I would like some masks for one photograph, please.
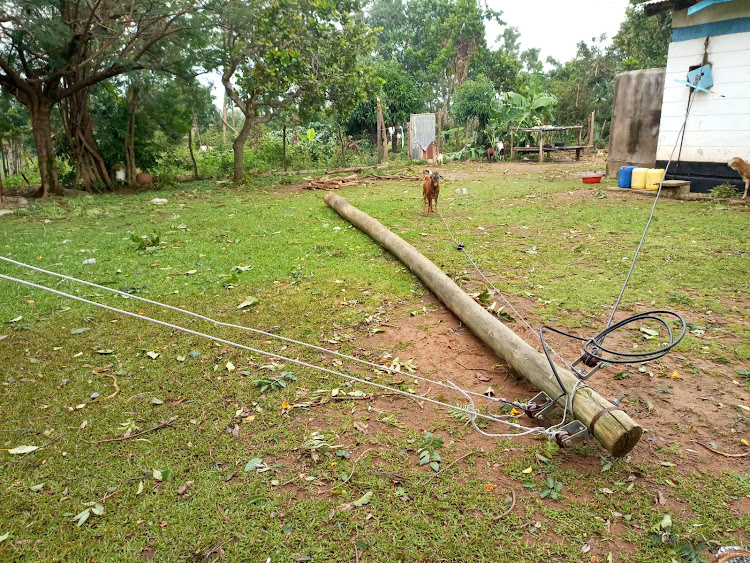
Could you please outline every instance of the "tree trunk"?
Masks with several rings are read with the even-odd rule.
[[[8,177],[8,169],[6,157],[6,153],[3,142],[2,138],[0,136],[0,176]]]
[[[189,131],[188,139],[189,143],[189,152],[193,167],[193,173],[195,181],[199,181],[199,177],[197,165],[193,150],[193,132],[192,127]]]
[[[287,158],[286,154],[287,138],[287,126],[285,122],[283,125],[283,142],[282,146],[283,160],[283,169],[286,173],[287,169]]]
[[[240,183],[244,176],[244,146],[251,132],[254,123],[253,120],[246,116],[242,127],[233,142],[234,163],[233,178],[234,183]]]
[[[69,142],[69,153],[76,166],[76,177],[75,186],[81,184],[86,191],[101,191],[102,187],[111,191],[114,187],[105,163],[100,153],[97,142],[94,136],[94,124],[89,105],[89,89],[82,89],[61,102],[60,111],[64,126]]]
[[[392,137],[392,152],[393,154],[397,153],[398,149],[398,124],[394,121],[392,125],[394,131]]]
[[[126,181],[129,187],[135,185],[136,178],[136,170],[134,146],[135,130],[135,117],[139,91],[139,87],[131,85],[129,89],[129,111],[126,136],[125,141],[125,155]]]
[[[338,130],[339,138],[341,146],[341,165],[343,169],[347,166],[346,159],[346,140],[342,133],[341,126],[342,125],[338,124]]]
[[[222,114],[222,122],[223,120],[222,129],[222,139],[223,143],[226,143],[227,117],[228,119],[227,98],[226,92],[223,99]]]
[[[51,194],[62,195],[62,189],[59,183],[54,147],[52,142],[50,121],[51,117],[51,105],[41,92],[37,97],[33,98],[28,106],[36,147],[41,180],[41,185],[39,189],[33,196],[38,197],[47,197]]]
[[[378,115],[376,118],[377,122],[376,131],[376,141],[377,159],[377,163],[380,164],[382,163],[382,151],[381,146],[382,138],[381,127],[381,123]]]

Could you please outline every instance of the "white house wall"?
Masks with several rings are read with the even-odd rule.
[[[750,31],[711,37],[708,46],[708,60],[712,65],[714,84],[712,91],[725,97],[699,92],[695,92],[682,146],[681,161],[712,163],[726,162],[736,156],[750,159]],[[683,122],[690,88],[674,80],[685,80],[690,66],[702,64],[705,38],[671,42],[669,50],[656,161],[667,161],[678,139],[678,134]]]

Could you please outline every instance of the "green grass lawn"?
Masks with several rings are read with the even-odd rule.
[[[305,410],[292,405],[330,395],[332,389],[370,393],[372,389],[309,370],[0,279],[0,560],[56,561],[213,560],[222,555],[231,561],[587,561],[613,553],[615,561],[671,561],[670,546],[651,542],[649,529],[672,513],[675,533],[691,541],[748,542],[750,481],[747,458],[737,459],[722,472],[680,472],[681,456],[676,450],[661,464],[649,459],[610,460],[596,444],[556,453],[544,443],[483,440],[442,410],[426,407],[431,429],[443,435],[443,467],[470,452],[476,452],[437,478],[416,462],[424,435],[393,417],[388,424],[374,423],[367,404],[388,405],[381,401],[335,401]],[[230,322],[362,355],[381,315],[395,319],[420,306],[427,289],[394,258],[323,205],[323,192],[284,192],[265,181],[235,188],[203,181],[156,192],[34,203],[24,215],[0,217],[0,255]],[[529,166],[529,173],[474,174],[467,165],[446,170],[466,179],[443,181],[439,205],[450,227],[498,288],[533,304],[532,318],[570,329],[599,330],[617,296],[650,210],[651,200],[622,200]],[[696,362],[722,358],[719,368],[741,380],[750,365],[750,313],[747,307],[750,210],[713,204],[661,201],[622,308],[675,308],[694,319],[710,313],[721,321],[702,330],[733,334],[733,342],[688,335],[674,352]],[[379,182],[344,190],[340,194],[414,245],[468,290],[482,291],[478,277],[451,242],[440,219],[421,215],[420,182]],[[0,262],[0,273],[289,357],[341,369],[320,353],[171,312]],[[337,449],[314,460],[302,443],[313,431],[334,430]],[[275,377],[288,370],[296,377],[261,393],[257,380]],[[564,483],[558,500],[539,496],[548,477]],[[174,416],[171,426],[128,440],[91,443],[151,429]],[[656,487],[667,490],[676,503],[665,507],[653,501]],[[22,456],[6,451],[23,444],[42,447]],[[266,470],[244,469],[252,458],[262,458]],[[510,506],[509,491],[517,493],[513,512],[496,521]],[[346,510],[337,507],[363,498],[370,501]],[[94,508],[79,527],[75,516]],[[353,427],[370,419],[366,435]],[[148,202],[155,196],[169,200],[162,206]],[[237,309],[251,295],[258,303]]]

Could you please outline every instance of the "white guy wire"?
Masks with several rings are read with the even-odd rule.
[[[475,410],[471,410],[405,391],[382,384],[369,381],[347,374],[270,352],[257,349],[228,340],[196,331],[146,316],[123,310],[31,282],[2,274],[0,274],[0,279],[5,279],[71,299],[102,308],[107,310],[147,321],[179,331],[211,340],[256,353],[324,372],[366,385],[376,387],[392,393],[400,394],[414,399],[429,402],[442,407],[466,413],[471,416],[484,418],[493,422],[497,422],[521,430],[523,434],[532,433],[542,435],[551,436],[548,430],[542,427],[530,428],[490,415],[479,413]],[[510,434],[509,437],[513,437],[518,434]]]
[[[449,385],[413,374],[390,368],[386,366],[358,358],[322,347],[257,329],[223,322],[207,317],[191,311],[127,293],[122,291],[97,284],[17,261],[0,255],[0,260],[40,272],[120,295],[128,299],[133,299],[179,312],[217,325],[251,332],[313,349],[325,353],[369,366],[379,370],[394,373],[450,389]],[[496,398],[488,397],[479,393],[466,390],[467,393],[491,402],[500,402],[523,409],[525,405],[502,398]]]

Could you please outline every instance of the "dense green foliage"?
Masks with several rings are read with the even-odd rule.
[[[115,188],[114,172],[124,165],[130,170],[129,183],[136,165],[164,180],[192,172],[195,157],[198,175],[231,175],[239,182],[248,171],[284,167],[284,139],[281,128],[286,127],[286,165],[299,169],[374,158],[377,106],[380,97],[386,127],[404,130],[411,113],[443,111],[443,129],[456,132],[456,150],[466,145],[462,130],[468,121],[477,134],[468,154],[482,153],[484,144],[501,139],[510,126],[586,124],[591,111],[596,112],[595,142],[606,144],[617,72],[664,65],[671,32],[670,13],[647,18],[634,1],[627,9],[619,31],[610,43],[603,38],[580,43],[572,61],[540,60],[540,49],[521,50],[519,30],[479,0],[369,0],[333,0],[329,1],[283,0],[208,2],[181,0],[158,4],[135,3],[136,11],[129,12],[112,0],[90,3],[49,0],[12,0],[0,8],[0,89],[0,153],[14,155],[9,173],[22,166],[30,176],[29,164],[35,151],[45,193],[53,189],[59,166],[62,185],[96,191]],[[226,124],[210,98],[209,89],[195,81],[200,73],[223,77]],[[494,43],[486,38],[488,22],[499,22],[502,30]],[[315,120],[324,137],[303,138]],[[184,141],[192,137],[192,156]],[[108,17],[114,24],[98,25]],[[393,136],[393,152],[399,144]]]

